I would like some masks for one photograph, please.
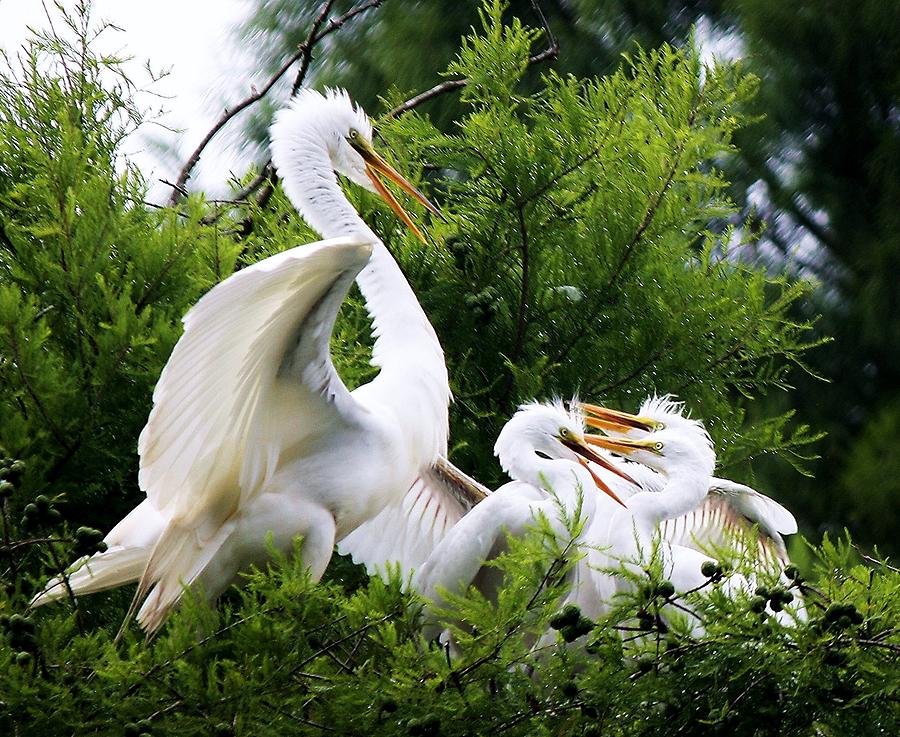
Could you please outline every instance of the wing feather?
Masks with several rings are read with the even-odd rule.
[[[439,458],[431,467],[423,471],[400,501],[383,509],[378,515],[358,527],[338,543],[338,552],[351,555],[355,562],[365,565],[370,574],[383,573],[389,563],[399,563],[404,582],[409,580],[410,574],[421,566],[433,550],[465,514],[490,493],[488,489],[464,473],[444,458]]]
[[[707,553],[718,547],[740,547],[755,525],[758,530],[756,545],[758,554],[765,559],[787,562],[787,554],[782,535],[797,532],[796,522],[792,514],[780,504],[751,488],[725,479],[712,478],[708,495],[700,506],[679,518],[665,521],[660,527],[663,537],[673,545],[681,545]]]
[[[154,390],[154,407],[139,440],[141,467],[139,481],[155,508],[172,519],[189,520],[201,517],[213,525],[227,517],[240,503],[255,492],[277,454],[256,436],[265,435],[266,415],[278,384],[289,384],[301,399],[292,423],[299,433],[316,431],[323,412],[335,412],[348,420],[356,406],[332,365],[328,343],[338,309],[356,275],[367,262],[372,248],[347,238],[336,238],[287,250],[236,273],[208,292],[184,317],[184,330]]]

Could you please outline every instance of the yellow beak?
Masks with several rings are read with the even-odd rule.
[[[585,413],[585,422],[591,427],[604,430],[611,430],[615,432],[627,432],[633,429],[637,429],[650,432],[661,428],[662,424],[651,418],[642,417],[616,410],[609,409],[596,405],[585,403],[577,403],[578,409]]]
[[[366,166],[366,171],[376,191],[385,200],[398,216],[422,242],[426,242],[425,237],[380,178],[382,176],[398,185],[402,189],[422,204],[430,211],[443,219],[443,216],[435,205],[430,202],[423,194],[412,185],[383,158],[372,147],[370,143],[359,139],[351,141],[347,141],[362,157]]]
[[[585,442],[591,445],[603,448],[612,452],[627,455],[639,450],[651,452],[657,455],[663,455],[658,448],[658,443],[651,439],[612,438],[607,436],[589,434],[584,436]]]
[[[622,506],[627,508],[625,504],[619,497],[588,465],[588,461],[595,463],[638,487],[637,482],[606,459],[598,454],[591,448],[583,442],[566,438],[560,441],[579,456],[578,460],[590,473],[597,487]]]

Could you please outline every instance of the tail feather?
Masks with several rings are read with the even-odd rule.
[[[210,563],[232,531],[234,524],[227,524],[218,529],[211,540],[201,540],[195,528],[187,528],[172,522],[165,530],[153,550],[140,577],[140,581],[134,598],[120,630],[120,636],[134,616],[150,638],[159,630],[182,596],[186,586],[190,586]]]
[[[136,581],[140,578],[150,556],[150,548],[140,547],[113,546],[104,552],[77,560],[70,568],[72,572],[68,577],[69,587],[76,596],[86,595]],[[50,580],[41,592],[31,600],[30,607],[36,607],[53,602],[68,596],[68,591],[61,577],[57,577]]]

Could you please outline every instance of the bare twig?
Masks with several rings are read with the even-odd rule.
[[[391,119],[418,107],[426,102],[450,92],[460,89],[468,85],[471,80],[467,78],[455,80],[448,80],[438,84],[433,87],[414,96],[389,111],[384,115],[384,119]],[[539,53],[529,57],[528,64],[530,65],[557,58],[559,53],[559,46],[554,36],[547,29],[549,46]]]
[[[853,543],[853,546],[862,559],[871,565],[886,568],[891,571],[898,573],[900,573],[900,569],[887,563],[886,561],[882,561],[867,554],[857,545]]]
[[[23,547],[28,547],[41,544],[62,543],[67,543],[71,542],[71,539],[59,538],[33,538],[31,539],[21,540],[13,542],[4,542],[4,544],[0,546],[0,550],[10,552]]]
[[[292,88],[292,95],[300,88],[310,65],[314,48],[322,39],[341,28],[349,20],[372,8],[380,6],[383,0],[367,0],[341,16],[331,20],[323,29],[322,26],[333,4],[333,0],[325,0],[305,40],[298,46],[298,50],[289,58],[267,82],[264,86],[231,108],[227,109],[199,143],[182,168],[173,188],[170,204],[175,205],[179,200],[186,184],[204,151],[214,137],[237,115],[266,96],[275,85],[298,60],[302,62]]]
[[[403,113],[411,110],[430,100],[452,91],[465,87],[471,81],[467,78],[456,80],[448,80],[438,84],[431,88],[412,97],[386,113],[384,117],[390,119],[397,117]]]
[[[889,649],[900,654],[900,644],[883,642],[878,640],[862,639],[858,639],[857,642],[862,645],[869,645]]]

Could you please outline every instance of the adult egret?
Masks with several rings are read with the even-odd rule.
[[[276,117],[271,129],[272,157],[290,201],[324,240],[291,249],[239,271],[209,291],[184,317],[184,330],[155,388],[152,412],[139,440],[140,484],[148,497],[107,536],[108,551],[92,557],[69,580],[75,594],[140,580],[131,610],[148,633],[158,630],[187,585],[200,587],[209,598],[217,597],[246,567],[268,560],[270,547],[288,551],[297,535],[303,535],[303,560],[315,580],[323,574],[336,541],[420,484],[452,516],[461,516],[465,502],[448,496],[438,481],[444,470],[431,464],[446,450],[450,393],[442,349],[411,288],[388,250],[347,201],[334,172],[380,194],[419,238],[423,237],[378,176],[389,178],[434,213],[438,210],[373,150],[371,122],[343,91],[303,91]],[[328,344],[337,312],[355,278],[375,326],[372,363],[381,369],[375,379],[350,393],[333,367]],[[65,595],[58,580],[32,602],[37,605]]]
[[[582,503],[581,514],[589,518],[593,513],[599,489],[621,505],[616,496],[588,465],[589,461],[628,479],[624,474],[591,449],[585,440],[583,417],[577,410],[567,411],[559,402],[551,404],[524,404],[502,429],[495,444],[495,452],[504,470],[514,480],[497,489],[461,519],[434,549],[413,578],[414,588],[439,607],[443,600],[441,590],[458,591],[474,586],[489,599],[495,599],[502,580],[502,572],[486,564],[508,549],[508,535],[521,536],[534,525],[539,515],[544,515],[561,539],[568,534],[561,517],[561,511],[572,517],[578,505]],[[577,590],[579,583],[573,582],[573,590]]]

